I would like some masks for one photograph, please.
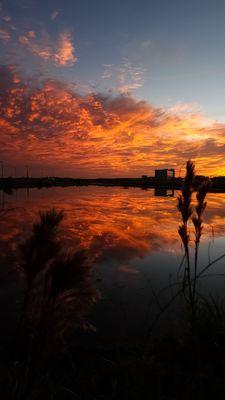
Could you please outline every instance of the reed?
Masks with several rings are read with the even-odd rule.
[[[183,292],[185,300],[187,301],[191,308],[191,313],[192,327],[194,326],[195,322],[197,302],[198,302],[196,287],[198,278],[198,265],[199,247],[201,239],[203,227],[203,215],[207,205],[206,196],[210,188],[211,184],[209,179],[204,180],[197,189],[196,198],[196,204],[193,204],[193,198],[195,175],[195,165],[190,159],[186,165],[186,173],[183,186],[181,193],[178,197],[178,201],[177,206],[182,218],[182,223],[179,227],[178,231],[184,248],[184,255],[186,262],[183,279]],[[195,244],[194,255],[194,266],[191,260],[190,254],[191,250],[191,233],[190,224],[192,223],[194,227]]]
[[[205,200],[207,194],[211,186],[211,183],[209,179],[207,179],[198,187],[196,196],[197,204],[194,209],[193,215],[192,216],[192,220],[195,230],[195,246],[194,267],[193,292],[193,296],[195,301],[196,293],[196,285],[197,279],[198,265],[198,261],[199,247],[202,234],[203,226],[203,214],[206,208],[207,204]]]
[[[77,327],[88,329],[92,328],[86,319],[91,307],[97,302],[99,295],[92,274],[92,264],[84,251],[77,251],[71,254],[65,250],[66,246],[60,235],[60,225],[64,217],[63,211],[52,210],[45,212],[40,212],[38,222],[34,224],[31,235],[20,245],[19,270],[22,276],[25,290],[21,316],[19,325],[16,349],[15,380],[17,384],[12,399],[23,400],[30,383],[34,386],[40,374],[45,373],[53,361],[55,356],[61,354],[68,354],[68,342]]]
[[[57,341],[62,343],[73,329],[78,326],[87,327],[86,317],[91,307],[97,300],[99,295],[92,278],[92,265],[85,252],[80,250],[71,254],[65,251],[65,245],[60,237],[59,227],[64,217],[63,211],[52,210],[45,212],[40,212],[40,221],[33,225],[33,231],[31,235],[20,247],[20,261],[19,266],[24,279],[25,289],[24,301],[20,325],[23,335],[25,330],[30,337],[39,341],[45,331],[45,345],[50,345]]]
[[[183,292],[186,299],[190,304],[193,311],[194,308],[194,301],[192,288],[191,277],[191,272],[190,251],[189,247],[190,241],[190,234],[188,228],[188,224],[193,212],[192,205],[193,184],[195,176],[195,167],[193,162],[189,160],[186,165],[186,173],[183,186],[181,193],[178,198],[178,202],[177,206],[182,218],[182,224],[178,227],[178,232],[183,244],[185,254],[186,262],[186,266],[184,271],[183,282]],[[187,289],[188,293],[185,293]]]

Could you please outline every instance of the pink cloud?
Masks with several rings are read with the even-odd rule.
[[[2,44],[7,44],[9,41],[11,37],[10,33],[6,30],[4,29],[0,29],[0,40],[4,43]]]
[[[51,17],[50,15],[51,20],[55,20],[59,14],[59,11],[58,10],[54,10],[51,15]]]
[[[119,66],[108,64],[104,64],[104,71],[101,79],[110,79],[114,90],[122,94],[127,94],[134,91],[143,86],[143,80],[144,70],[140,67],[133,66],[129,61],[125,61]]]
[[[32,30],[28,32],[28,37],[31,38],[35,38],[36,36],[36,35],[35,31],[32,31]]]
[[[53,61],[54,64],[58,66],[70,66],[77,62],[77,58],[75,54],[75,49],[73,44],[71,35],[69,32],[65,31],[60,34],[58,40],[56,41],[51,40],[47,34],[43,33],[41,34],[41,38],[37,40],[37,34],[33,31],[29,31],[27,35],[21,35],[19,38],[19,43],[27,48],[33,55],[41,58],[44,60],[48,60]]]
[[[11,21],[11,17],[7,15],[5,16],[3,16],[2,19],[6,22],[10,22]]]

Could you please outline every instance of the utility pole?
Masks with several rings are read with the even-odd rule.
[[[27,166],[25,166],[26,170],[26,177],[29,178],[29,167]]]
[[[4,176],[4,165],[3,161],[0,161],[1,167],[1,177],[3,180]]]

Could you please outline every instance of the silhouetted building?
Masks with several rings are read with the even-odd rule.
[[[159,169],[155,170],[155,178],[160,179],[170,179],[175,177],[175,170],[173,169]]]

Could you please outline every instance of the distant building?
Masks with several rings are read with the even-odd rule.
[[[170,179],[175,177],[175,170],[173,169],[159,169],[155,170],[155,178],[160,179]]]

